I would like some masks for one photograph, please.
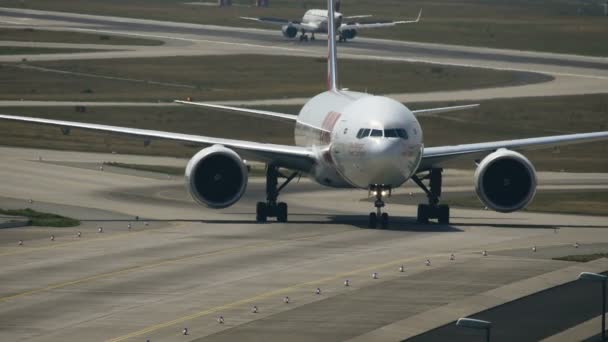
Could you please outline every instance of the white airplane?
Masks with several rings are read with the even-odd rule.
[[[369,214],[369,227],[386,227],[389,223],[389,215],[383,211],[385,197],[410,179],[425,191],[429,202],[418,206],[417,220],[423,224],[434,218],[444,224],[449,223],[449,207],[439,203],[442,189],[442,167],[445,162],[460,158],[469,158],[479,162],[474,177],[476,194],[487,207],[500,212],[512,212],[526,207],[532,200],[536,192],[537,180],[534,166],[520,151],[548,148],[560,145],[590,142],[608,139],[608,131],[435,147],[425,147],[423,143],[423,131],[418,121],[417,116],[470,108],[477,105],[470,105],[411,111],[403,104],[390,98],[338,89],[338,82],[335,27],[333,23],[333,0],[328,0],[330,24],[328,44],[328,90],[310,99],[297,115],[186,101],[176,102],[295,123],[295,146],[262,143],[142,129],[18,116],[0,115],[0,119],[59,126],[65,134],[74,128],[134,136],[146,141],[153,139],[163,139],[204,146],[188,163],[185,172],[186,186],[195,201],[210,208],[223,208],[231,206],[243,196],[248,183],[248,170],[242,158],[260,161],[267,164],[266,179],[266,201],[257,203],[256,218],[257,222],[265,222],[268,217],[276,217],[281,223],[288,220],[288,205],[278,201],[279,192],[299,175],[304,174],[323,185],[338,188],[355,188],[368,190],[375,198],[375,211]],[[281,177],[286,180],[279,185]],[[283,170],[292,170],[286,175]]]
[[[301,21],[290,20],[278,18],[266,17],[257,18],[247,17],[241,17],[241,19],[250,20],[270,24],[281,25],[283,35],[287,38],[295,38],[298,32],[301,32],[300,41],[308,41],[308,37],[307,33],[311,33],[310,40],[315,40],[315,33],[328,33],[328,11],[321,9],[312,9],[306,11]],[[386,21],[359,23],[360,22],[348,22],[344,23],[343,20],[371,17],[371,15],[348,16],[344,17],[341,13],[335,11],[334,22],[340,42],[345,42],[350,39],[354,39],[357,35],[359,30],[387,27],[391,27],[399,24],[418,23],[422,14],[422,9],[415,20],[397,21]]]

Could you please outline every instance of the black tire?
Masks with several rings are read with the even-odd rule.
[[[258,202],[256,206],[256,221],[260,223],[263,223],[267,221],[267,207],[266,203],[262,202]]]
[[[450,213],[449,206],[447,205],[439,205],[438,212],[439,210],[438,221],[441,224],[449,224],[450,222]]]
[[[383,229],[387,229],[389,226],[389,215],[386,213],[382,213],[380,221],[381,228]]]
[[[417,218],[417,222],[423,224],[428,224],[429,220],[428,215],[428,205],[424,204],[420,204],[418,205]]]
[[[288,218],[288,207],[286,203],[282,202],[279,202],[277,206],[277,221],[280,222],[287,222]]]
[[[317,40],[316,39],[315,36],[311,36],[310,40],[313,41]]]
[[[376,213],[373,213],[373,212],[369,214],[369,228],[375,229],[377,226],[377,217]]]

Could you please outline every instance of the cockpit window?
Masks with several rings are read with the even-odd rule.
[[[407,140],[408,138],[408,137],[407,133],[405,129],[396,129],[398,136],[403,139]]]
[[[356,137],[359,139],[362,139],[369,136],[374,137],[396,138],[400,138],[406,140],[408,139],[408,135],[405,129],[400,128],[380,130],[376,129],[361,128],[357,133]]]
[[[370,130],[371,129],[367,129],[363,128],[359,130],[357,134],[357,138],[360,139],[364,138],[368,136],[369,136]]]
[[[370,136],[373,137],[382,137],[383,135],[383,131],[381,130],[373,129],[372,131],[371,129],[371,133]]]
[[[398,136],[397,130],[395,129],[385,129],[384,132],[384,136],[388,138],[397,138]]]

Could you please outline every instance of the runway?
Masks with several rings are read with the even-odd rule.
[[[608,244],[607,224],[603,217],[526,213],[503,215],[486,211],[454,209],[452,226],[416,225],[414,206],[391,204],[388,209],[394,219],[390,230],[365,229],[370,204],[360,200],[367,194],[357,191],[337,191],[320,187],[304,180],[287,188],[281,199],[290,204],[290,223],[254,224],[254,205],[263,195],[263,183],[254,177],[244,198],[230,209],[214,211],[197,206],[187,197],[180,178],[153,177],[138,171],[116,172],[89,167],[107,160],[178,166],[186,161],[170,158],[0,148],[1,170],[0,207],[22,208],[28,206],[83,219],[83,226],[75,228],[19,228],[2,230],[0,236],[0,318],[0,335],[7,340],[44,341],[86,340],[105,341],[153,341],[302,340],[337,341],[374,336],[374,341],[393,336],[382,329],[399,326],[399,338],[413,337],[415,327],[438,327],[466,312],[463,308],[413,326],[407,322],[458,302],[474,314],[480,305],[492,305],[575,279],[579,269],[608,270],[607,261],[588,266],[533,256],[530,249],[533,244],[540,250],[561,250],[561,254],[581,254],[600,243]],[[485,301],[473,300],[478,294],[500,290],[504,294]],[[457,172],[446,184],[457,187],[466,174]],[[570,176],[548,175],[547,184],[564,182]],[[604,183],[600,175],[582,183]],[[189,336],[181,335],[183,327],[189,328]],[[413,188],[409,186],[398,191],[404,194]],[[218,316],[224,316],[224,324],[217,323]],[[538,276],[545,280],[526,283]],[[571,246],[574,241],[580,244],[579,250]],[[19,239],[24,240],[24,246],[16,246]],[[260,312],[250,312],[255,304]],[[406,272],[397,271],[402,264]]]
[[[313,42],[302,43],[284,39],[278,30],[249,29],[110,17],[28,10],[0,8],[0,24],[10,27],[36,27],[41,29],[62,30],[123,35],[161,40],[166,43],[162,46],[117,46],[118,51],[107,51],[72,54],[61,54],[0,56],[0,62],[16,62],[25,58],[30,61],[78,59],[134,58],[251,53],[296,56],[323,57],[326,53],[325,43],[321,40]],[[364,38],[358,38],[348,43],[339,46],[340,58],[352,58],[426,63],[539,73],[550,77],[550,81],[539,83],[495,88],[424,93],[387,94],[401,101],[423,102],[469,100],[539,96],[555,96],[603,93],[608,92],[608,58],[509,50],[505,50],[426,43],[403,42]],[[233,101],[225,103],[245,105],[285,105],[302,104],[306,99],[264,99],[253,101]],[[8,105],[20,105],[17,103],[4,103]]]

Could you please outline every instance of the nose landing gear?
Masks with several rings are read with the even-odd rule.
[[[379,222],[381,228],[384,229],[388,228],[389,224],[389,216],[386,212],[382,214],[382,209],[385,205],[385,204],[382,198],[386,196],[391,197],[391,190],[390,186],[388,186],[375,184],[370,186],[369,193],[375,195],[376,199],[374,205],[376,208],[376,212],[371,212],[369,215],[369,228],[377,228]]]

